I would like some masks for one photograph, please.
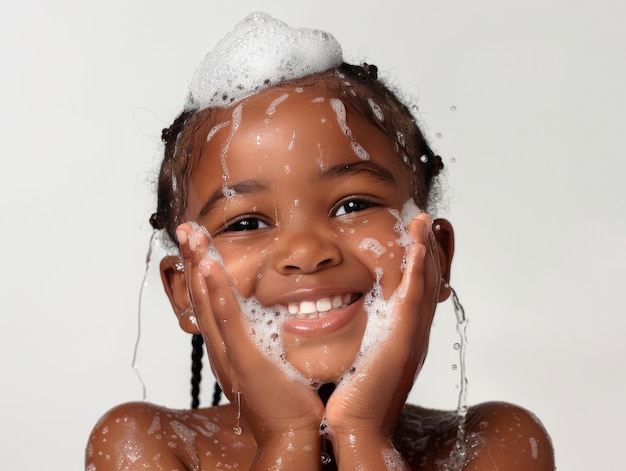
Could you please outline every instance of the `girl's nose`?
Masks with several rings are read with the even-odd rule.
[[[278,237],[277,264],[277,270],[284,274],[299,274],[310,273],[335,266],[342,261],[341,253],[336,243],[335,234],[331,231],[319,231],[309,228],[302,228],[302,230],[294,231],[285,231]]]

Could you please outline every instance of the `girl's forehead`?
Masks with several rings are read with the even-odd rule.
[[[267,176],[271,170],[289,168],[291,172],[313,170],[317,173],[325,167],[369,161],[374,165],[384,166],[400,181],[406,178],[407,170],[394,145],[393,139],[360,112],[341,100],[341,92],[335,92],[322,84],[317,83],[310,85],[291,85],[277,86],[249,97],[231,107],[220,110],[213,118],[210,126],[205,127],[206,141],[197,170],[206,177],[210,175],[219,179],[229,180],[237,174],[253,174],[262,173]]]
[[[306,143],[315,147],[333,146],[341,144],[353,149],[361,148],[360,141],[364,140],[371,146],[378,140],[387,144],[392,140],[378,127],[371,120],[342,100],[341,93],[322,83],[315,82],[307,84],[287,84],[273,87],[246,98],[233,106],[219,110],[212,120],[207,132],[207,147],[212,148],[211,154],[218,152],[223,155],[232,154],[235,149],[241,150],[241,144],[253,148],[267,149],[273,145],[278,146],[285,142],[292,148],[298,147],[303,148]],[[363,152],[357,156],[362,159],[369,159],[367,153]],[[371,132],[375,137],[365,136]]]

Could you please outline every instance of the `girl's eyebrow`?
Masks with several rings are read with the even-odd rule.
[[[272,191],[269,185],[258,181],[249,179],[230,185],[225,185],[215,190],[203,205],[198,215],[198,219],[202,218],[205,215],[221,200],[226,199],[225,191],[232,192],[234,195],[256,193],[266,191]]]
[[[341,164],[326,168],[321,171],[320,179],[341,177],[342,176],[350,174],[352,175],[360,173],[370,175],[382,180],[387,183],[394,184],[398,184],[397,180],[391,172],[385,168],[371,161],[360,161],[351,163]]]
[[[376,178],[386,183],[394,185],[398,184],[397,180],[392,173],[383,167],[371,161],[362,161],[335,165],[321,170],[319,178],[322,180],[336,178],[346,175],[365,174]],[[226,198],[225,189],[236,195],[240,195],[263,192],[268,192],[272,191],[270,185],[253,179],[249,179],[237,183],[216,189],[207,200],[202,207],[198,215],[198,220],[204,216],[220,201]]]

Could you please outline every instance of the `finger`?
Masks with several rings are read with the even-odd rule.
[[[431,219],[427,214],[421,213],[412,220],[407,227],[407,230],[415,242],[408,246],[405,253],[405,270],[400,283],[396,291],[396,303],[412,306],[418,305],[422,298],[424,290],[424,271],[427,261],[426,257],[429,250],[429,228],[431,224]]]
[[[420,343],[416,335],[420,338],[428,336],[438,297],[439,281],[436,242],[431,228],[432,224],[431,218],[426,214],[420,214],[412,220],[407,229],[414,241],[412,245],[408,246],[405,253],[405,269],[399,285],[394,294],[392,309],[394,318],[393,340],[411,346],[412,351],[417,352],[414,346]]]
[[[177,228],[176,235],[179,243],[181,255],[183,259],[188,293],[202,334],[205,339],[208,354],[211,359],[211,364],[214,374],[222,381],[228,376],[220,373],[227,371],[228,360],[224,346],[224,341],[217,326],[201,265],[209,246],[209,237],[198,224],[184,223]],[[229,390],[229,386],[222,384],[224,390]]]

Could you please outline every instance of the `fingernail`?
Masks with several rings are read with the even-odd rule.
[[[211,273],[211,261],[208,259],[202,259],[199,264],[201,269],[201,271],[204,277],[209,277]]]
[[[176,230],[176,232],[175,232],[177,240],[179,244],[185,244],[187,241],[188,240],[186,231],[180,230]]]

